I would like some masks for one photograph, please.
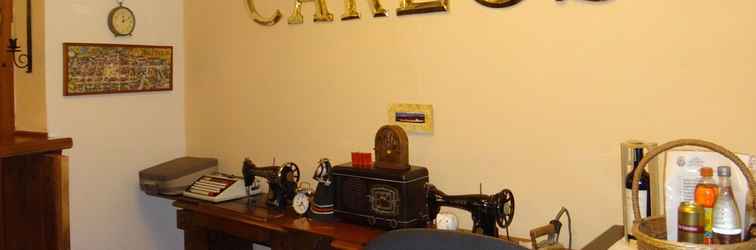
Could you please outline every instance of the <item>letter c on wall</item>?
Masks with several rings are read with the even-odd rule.
[[[257,12],[254,4],[254,0],[246,0],[250,13],[252,16],[253,20],[257,23],[261,25],[267,26],[271,26],[274,25],[279,22],[282,16],[281,12],[277,9],[272,17],[266,18],[262,16]]]

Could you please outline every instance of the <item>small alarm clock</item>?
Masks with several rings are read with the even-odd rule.
[[[307,212],[309,210],[313,191],[308,182],[302,182],[297,190],[297,192],[292,201],[292,207],[297,214],[303,217]]]

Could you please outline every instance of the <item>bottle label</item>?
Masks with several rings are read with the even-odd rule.
[[[706,208],[706,207],[702,210],[704,210],[704,244],[712,244],[713,242],[714,235],[713,230],[713,208]]]
[[[704,231],[702,227],[694,225],[687,225],[680,223],[682,224],[678,224],[678,229],[680,232],[689,233],[701,233]]]
[[[713,212],[713,228],[724,229],[736,229],[740,228],[740,217],[737,209],[732,198],[728,197],[720,197],[715,208]]]
[[[715,229],[715,236],[717,239],[719,244],[731,244],[738,243],[742,241],[742,230],[740,229],[725,229],[719,230]]]
[[[627,234],[632,235],[632,231],[633,223],[635,219],[633,207],[632,189],[626,189],[626,206],[627,204],[626,213],[626,222],[627,220],[626,230]],[[648,202],[647,199],[647,191],[643,190],[639,190],[638,195],[639,206],[640,210],[641,218],[645,218],[649,216],[648,215],[646,210]]]

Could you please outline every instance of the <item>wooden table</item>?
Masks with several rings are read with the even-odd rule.
[[[174,206],[178,208],[177,215],[178,228],[184,230],[185,236],[185,250],[207,250],[212,249],[235,250],[249,250],[251,243],[255,243],[270,246],[272,250],[308,249],[325,250],[331,249],[346,250],[358,250],[363,248],[367,242],[377,237],[384,232],[383,230],[342,222],[322,222],[298,216],[290,208],[283,212],[276,212],[267,208],[261,198],[256,198],[257,205],[249,205],[251,198],[247,198],[216,204],[179,196],[161,196],[164,198],[175,199]],[[529,244],[526,239],[511,237],[518,244]]]
[[[249,249],[252,242],[270,246],[272,250],[305,249],[360,249],[370,240],[381,234],[382,230],[345,223],[325,223],[298,216],[289,209],[283,212],[279,212],[266,208],[262,198],[256,198],[257,205],[248,206],[251,198],[247,198],[216,204],[180,197],[173,204],[177,209],[177,223],[179,228],[185,231],[185,249],[189,250],[226,249],[232,250],[239,249]]]

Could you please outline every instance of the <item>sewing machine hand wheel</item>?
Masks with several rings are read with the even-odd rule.
[[[512,222],[514,216],[515,208],[515,201],[512,191],[505,189],[500,192],[496,194],[494,198],[497,205],[497,223],[500,227],[505,228],[509,227]]]
[[[285,175],[285,178],[289,181],[293,183],[298,183],[300,179],[300,171],[297,165],[292,162],[285,163],[281,170],[283,175]]]

